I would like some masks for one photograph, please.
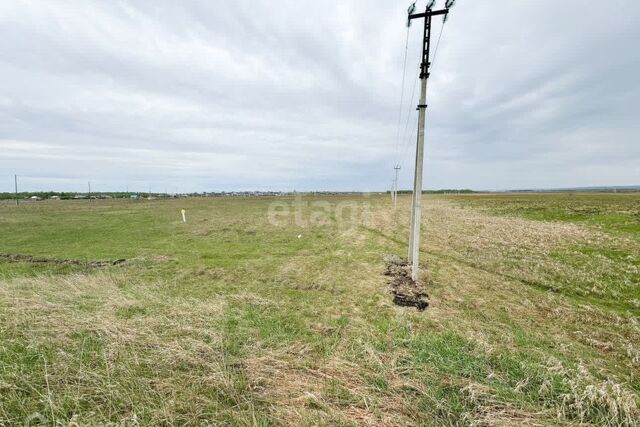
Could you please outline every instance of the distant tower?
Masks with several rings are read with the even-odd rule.
[[[398,173],[401,168],[402,167],[398,164],[397,163],[394,167],[395,173],[394,183],[392,193],[393,195],[392,200],[393,198],[393,202],[394,210],[397,206],[397,201],[398,181]]]

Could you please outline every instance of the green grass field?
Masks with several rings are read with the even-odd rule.
[[[425,312],[393,305],[382,260],[385,254],[406,255],[409,196],[403,196],[394,212],[387,196],[338,196],[301,199],[307,204],[296,210],[293,198],[223,198],[135,201],[51,201],[20,204],[0,203],[0,366],[0,425],[55,425],[174,425],[307,426],[483,425],[640,426],[640,195],[590,194],[425,196],[422,253],[423,280],[432,304]],[[122,264],[98,268],[91,262],[126,259]],[[187,209],[187,224],[180,221],[181,208]]]

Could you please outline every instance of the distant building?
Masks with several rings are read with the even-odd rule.
[[[132,194],[130,197],[131,200],[139,200],[141,199],[140,195],[136,194]]]
[[[51,196],[50,199],[53,200],[60,200],[60,196],[54,195],[55,196]]]

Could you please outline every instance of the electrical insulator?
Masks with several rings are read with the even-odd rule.
[[[416,2],[413,2],[408,9],[407,27],[410,27],[411,25],[411,21],[409,18],[410,15],[413,14],[416,8]]]

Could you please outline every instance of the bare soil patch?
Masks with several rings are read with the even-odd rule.
[[[384,259],[386,267],[384,274],[389,278],[390,291],[393,297],[393,301],[396,305],[406,307],[414,307],[419,311],[424,311],[429,305],[428,296],[419,283],[414,281],[411,277],[410,267],[408,262],[395,255],[386,255]]]
[[[14,254],[8,254],[0,253],[0,260],[11,262],[24,262],[40,264],[47,264],[71,266],[90,267],[96,268],[119,265],[125,263],[127,259],[122,259],[103,261],[99,260],[95,261],[89,261],[69,259],[59,259],[43,257],[35,257],[30,255]]]

